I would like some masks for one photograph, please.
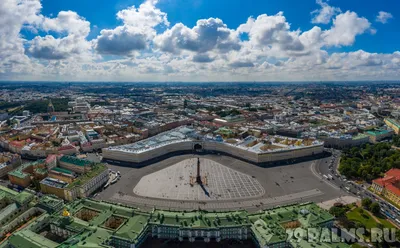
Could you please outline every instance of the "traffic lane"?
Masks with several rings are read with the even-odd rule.
[[[369,184],[362,184],[360,185],[353,182],[347,180],[341,177],[336,172],[338,168],[340,160],[341,152],[337,150],[332,150],[332,156],[325,158],[323,162],[320,165],[320,169],[321,173],[326,174],[330,173],[335,172],[332,176],[337,179],[334,183],[334,179],[330,181],[346,191],[359,197],[362,199],[366,198],[370,198],[374,202],[378,202],[381,208],[381,212],[388,217],[394,220],[400,218],[400,211],[397,211],[390,207],[388,203],[383,199],[381,199],[368,190]],[[328,164],[328,166],[324,166],[324,164]]]
[[[339,162],[340,154],[333,152],[331,156],[322,159],[322,160],[319,165],[320,165],[319,168],[320,172],[324,175],[331,175],[332,177],[336,177],[340,176],[336,173],[336,169],[337,167]]]

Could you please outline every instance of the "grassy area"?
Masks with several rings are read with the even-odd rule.
[[[365,211],[364,210],[361,214],[360,209],[362,208],[355,208],[347,213],[346,216],[347,216],[348,220],[361,223],[362,224],[367,228],[372,228],[377,227],[378,223],[370,214]],[[395,228],[389,221],[381,217],[376,217],[385,228]]]
[[[377,223],[367,212],[360,213],[359,210],[361,208],[354,208],[353,210],[349,211],[346,215],[348,219],[348,220],[361,223],[362,224],[367,228],[371,228],[376,227]]]
[[[351,248],[363,248],[366,246],[363,246],[357,243],[355,243],[351,245]]]

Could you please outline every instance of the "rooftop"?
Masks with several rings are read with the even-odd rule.
[[[73,164],[79,166],[88,166],[92,164],[93,163],[87,160],[76,158],[78,157],[64,155],[60,158],[60,162],[63,162]]]
[[[72,175],[73,173],[73,172],[67,169],[59,167],[56,167],[52,168],[52,171],[55,171],[61,173]]]
[[[225,227],[231,227],[248,228],[254,235],[261,247],[286,241],[288,237],[285,228],[285,223],[292,221],[297,221],[300,228],[317,227],[325,222],[333,220],[333,216],[313,203],[284,206],[249,215],[246,211],[237,211],[219,212],[195,211],[188,212],[160,210],[155,210],[148,212],[126,206],[87,199],[83,199],[72,202],[66,206],[71,215],[65,218],[58,212],[51,214],[45,214],[39,217],[27,226],[11,235],[8,241],[15,247],[98,247],[102,244],[106,246],[111,239],[125,240],[135,244],[145,235],[149,225],[176,227],[182,229],[193,229],[218,230]],[[68,239],[61,243],[56,243],[39,234],[34,227],[41,224],[44,219],[49,223],[72,232]],[[344,244],[336,244],[332,246],[328,243],[311,243],[306,240],[302,240],[299,247],[340,247],[349,247]],[[98,213],[86,221],[76,217],[82,209]],[[118,218],[124,221],[113,229],[103,224],[110,218]]]
[[[384,119],[386,120],[397,127],[398,128],[400,128],[400,122],[398,122],[398,121],[393,119],[387,118],[388,119]]]
[[[68,188],[72,188],[77,186],[81,186],[85,184],[94,177],[104,172],[107,168],[104,164],[100,163],[97,163],[93,165],[91,170],[83,174],[79,175],[80,176],[73,181],[73,182],[68,185]]]
[[[60,188],[64,188],[68,186],[68,183],[65,182],[61,180],[48,177],[44,179],[39,183],[43,184],[53,187]]]
[[[29,176],[29,174],[24,172],[24,170],[28,168],[28,167],[35,166],[42,164],[46,161],[42,159],[38,160],[33,162],[25,163],[18,167],[14,170],[8,173],[10,175],[20,178],[24,178],[28,176]]]
[[[207,135],[202,137],[202,139],[211,142],[215,142],[222,143],[229,146],[234,146],[238,148],[260,154],[261,153],[277,152],[281,151],[297,149],[301,149],[305,147],[318,146],[322,145],[324,142],[314,139],[298,139],[274,135],[276,136],[268,136],[262,139],[251,136],[249,136],[244,139],[233,139],[233,138],[224,140],[219,136],[214,137]],[[112,151],[118,151],[136,154],[149,151],[166,145],[183,142],[192,141],[201,136],[193,129],[183,127],[168,131],[141,141],[130,144],[105,148],[106,149]],[[221,128],[217,131],[226,132],[233,132],[229,129],[225,128]],[[265,144],[271,144],[269,146]]]

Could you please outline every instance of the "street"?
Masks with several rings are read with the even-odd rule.
[[[340,161],[341,151],[332,149],[326,149],[332,152],[332,156],[320,160],[316,167],[316,171],[322,176],[327,183],[332,184],[338,187],[345,192],[357,197],[361,199],[369,198],[373,201],[378,202],[381,208],[381,213],[388,217],[395,224],[399,227],[400,223],[400,210],[379,196],[375,194],[367,189],[371,186],[365,182],[362,184],[358,184],[352,181],[348,180],[343,176],[339,175],[338,168]],[[327,179],[323,176],[325,175],[329,178]],[[332,179],[328,176],[331,175]]]

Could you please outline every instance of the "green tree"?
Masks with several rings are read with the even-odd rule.
[[[375,202],[371,204],[370,207],[371,212],[375,215],[378,215],[380,212],[380,207],[378,203],[376,202]]]
[[[372,202],[373,201],[369,198],[364,198],[361,203],[364,208],[366,209],[370,209]]]
[[[346,209],[342,207],[341,207],[334,206],[329,209],[329,213],[338,218],[341,217],[345,217],[346,211]]]

